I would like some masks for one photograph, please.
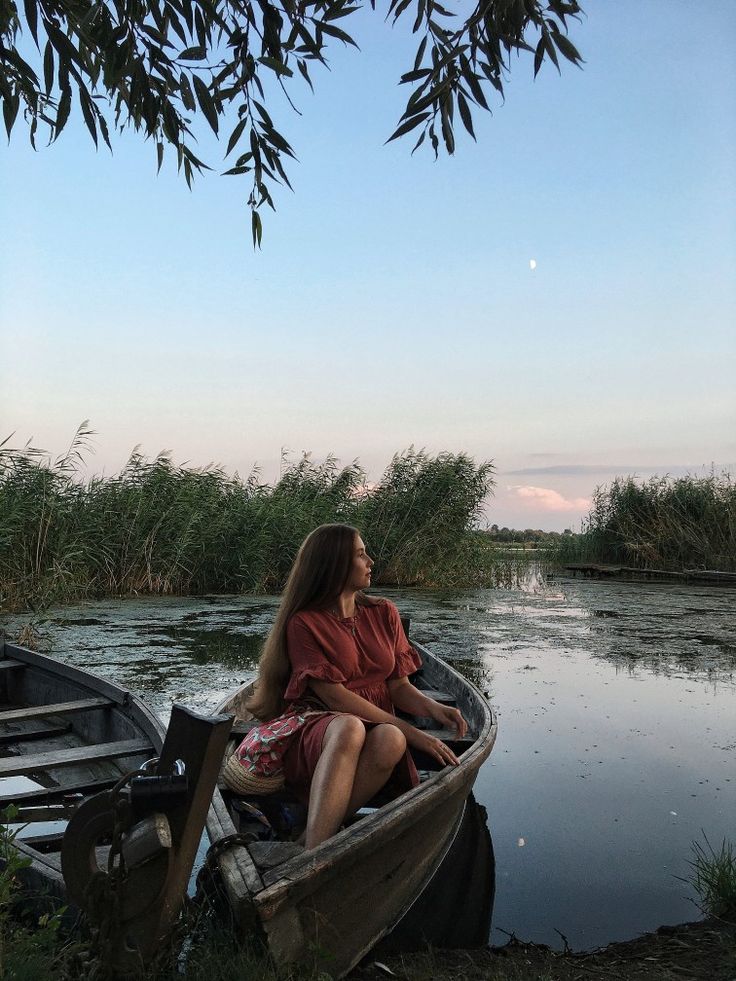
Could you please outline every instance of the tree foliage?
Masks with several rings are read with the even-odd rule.
[[[131,127],[155,143],[159,169],[167,146],[175,150],[179,169],[190,186],[195,173],[209,168],[194,152],[197,117],[202,117],[217,136],[227,139],[225,156],[233,161],[226,175],[249,175],[252,184],[249,196],[254,244],[261,244],[261,206],[273,206],[272,189],[277,182],[290,186],[284,164],[295,152],[274,124],[266,104],[273,102],[275,82],[290,103],[294,81],[311,86],[314,66],[326,63],[328,44],[358,45],[342,25],[362,5],[351,0],[0,0],[0,98],[8,138],[21,112],[35,148],[40,123],[53,142],[63,130],[76,103],[96,146],[101,138],[110,147],[110,131]],[[399,80],[411,90],[399,123],[389,140],[418,133],[414,150],[426,141],[437,156],[441,143],[449,154],[454,153],[456,114],[474,140],[473,111],[489,109],[491,89],[502,97],[512,55],[524,51],[533,55],[535,76],[546,57],[559,69],[561,57],[579,66],[582,58],[567,36],[568,18],[581,14],[577,0],[481,0],[459,15],[434,0],[390,0],[388,19],[411,18],[418,44],[413,65]]]

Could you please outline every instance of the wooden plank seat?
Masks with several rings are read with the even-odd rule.
[[[89,781],[77,782],[49,788],[41,788],[15,793],[0,794],[0,808],[12,803],[18,805],[29,802],[48,803],[73,795],[79,795],[87,796],[112,788],[117,781],[119,777],[113,777]]]
[[[51,852],[59,852],[65,831],[59,831],[38,835],[24,836],[20,841],[27,846],[29,846],[42,853]]]
[[[424,729],[423,731],[428,735],[438,739],[447,744],[456,744],[469,746],[473,744],[478,737],[469,731],[464,737],[459,738],[454,730],[446,729],[442,730],[434,729]]]
[[[40,718],[51,715],[62,715],[82,711],[107,708],[113,704],[110,699],[102,697],[89,698],[37,706],[31,706],[5,711],[0,711],[0,723],[25,720],[35,718]]]
[[[61,820],[68,820],[76,809],[78,802],[61,803],[52,805],[42,805],[38,806],[22,807],[18,809],[18,813],[14,820],[15,823],[31,824],[42,822],[44,823]]]
[[[68,733],[71,729],[71,723],[56,725],[48,725],[44,727],[36,727],[23,730],[15,730],[11,732],[0,733],[0,746],[45,738],[51,738]]]
[[[422,729],[429,735],[439,739],[459,757],[475,743],[477,737],[470,732],[460,739],[453,730]],[[412,749],[411,753],[418,770],[423,771],[436,772],[445,768],[436,759],[428,754],[416,749]]]
[[[456,698],[452,694],[427,688],[418,688],[419,691],[426,696],[441,704],[456,706]]]
[[[114,759],[120,757],[150,754],[153,748],[148,740],[144,739],[127,740],[61,749],[43,753],[4,758],[0,759],[0,777],[16,776],[49,769]]]

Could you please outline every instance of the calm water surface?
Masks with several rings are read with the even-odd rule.
[[[713,844],[736,837],[736,590],[719,588],[566,580],[549,582],[532,575],[524,589],[461,592],[385,591],[412,620],[412,634],[458,667],[488,694],[500,717],[497,745],[475,784],[476,798],[487,808],[496,857],[496,897],[491,941],[504,942],[507,933],[560,947],[562,933],[573,948],[582,949],[632,937],[661,925],[699,917],[691,887],[686,882],[692,842],[705,832]],[[51,613],[39,625],[55,656],[110,678],[140,694],[166,719],[173,700],[206,711],[253,672],[261,643],[274,615],[277,598],[217,597],[93,602]]]

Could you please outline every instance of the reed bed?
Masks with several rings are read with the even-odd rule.
[[[736,486],[730,474],[726,472],[702,477],[688,476],[680,478],[655,477],[643,483],[631,477],[617,478],[610,486],[596,489],[591,510],[584,522],[581,534],[563,537],[557,544],[556,555],[560,562],[593,562],[621,564],[639,568],[676,571],[695,570],[736,571]]]
[[[298,546],[309,531],[323,522],[342,521],[359,526],[376,561],[376,584],[429,585],[491,584],[493,557],[475,528],[494,482],[491,462],[476,463],[463,453],[431,455],[411,449],[395,455],[378,483],[370,486],[358,462],[340,467],[333,456],[318,464],[307,455],[286,465],[279,480],[273,485],[263,482],[257,470],[244,480],[217,467],[194,469],[176,465],[167,454],[149,460],[136,451],[120,474],[109,478],[80,479],[84,451],[91,432],[82,426],[65,455],[53,461],[36,449],[11,450],[0,447],[0,609],[42,608],[48,604],[109,595],[277,592],[282,588]]]

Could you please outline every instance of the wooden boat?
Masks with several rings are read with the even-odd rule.
[[[16,821],[27,826],[15,837],[16,848],[32,862],[24,874],[28,885],[66,902],[67,894],[61,869],[61,848],[67,822],[81,800],[113,786],[125,774],[161,752],[166,728],[145,704],[123,688],[51,658],[0,640],[0,810],[13,803],[20,811]]]
[[[422,778],[420,785],[394,800],[360,814],[357,821],[315,849],[306,851],[293,844],[260,842],[223,849],[218,858],[220,872],[236,925],[242,930],[261,929],[278,964],[316,960],[324,970],[337,979],[345,975],[407,912],[428,884],[453,842],[478,770],[491,752],[498,727],[485,698],[458,672],[416,643],[424,665],[412,681],[437,701],[458,705],[469,724],[469,734],[460,741],[452,731],[434,731],[432,719],[413,719],[418,726],[429,729],[451,746],[460,759],[459,766],[433,770],[433,760],[414,754]],[[215,795],[207,825],[211,840],[215,843],[239,832],[237,804],[224,789]],[[235,731],[240,735],[253,723],[243,705],[251,687],[245,684],[218,707],[218,711],[236,715]],[[264,810],[275,807],[272,798],[256,799]]]
[[[412,681],[434,698],[459,707],[469,724],[469,735],[459,741],[453,732],[433,732],[449,744],[461,759],[460,766],[435,771],[433,760],[415,755],[422,780],[420,785],[392,802],[362,811],[355,823],[309,853],[288,841],[243,843],[229,837],[241,831],[237,802],[215,788],[207,817],[207,829],[236,926],[242,932],[261,930],[276,961],[285,963],[317,959],[333,977],[341,977],[408,913],[452,848],[478,769],[491,752],[498,729],[487,702],[468,681],[417,643],[424,665]],[[117,685],[43,655],[0,641],[0,807],[17,806],[17,822],[25,825],[14,844],[31,862],[24,874],[28,887],[67,903],[75,891],[63,881],[62,850],[67,825],[113,788],[122,776],[153,756],[172,762],[164,725],[142,701]],[[237,716],[233,732],[240,738],[250,723],[243,705],[249,687],[245,685],[219,706],[219,712]],[[142,882],[158,877],[186,882],[189,872],[146,863]],[[110,843],[101,840],[99,849],[92,848],[92,869],[103,868]],[[100,812],[81,824],[85,852]],[[258,800],[267,809],[290,803],[284,794]],[[209,721],[221,732],[231,724],[221,718]],[[430,719],[415,719],[415,724],[432,730]],[[140,915],[139,926],[151,917]]]
[[[0,647],[0,803],[16,807],[14,845],[31,863],[23,872],[28,894],[36,894],[31,905],[43,907],[50,896],[83,910],[106,939],[99,952],[112,976],[135,974],[157,955],[178,917],[210,807],[232,722],[231,716],[206,717],[174,704],[168,728],[132,693],[78,669],[5,642]]]

